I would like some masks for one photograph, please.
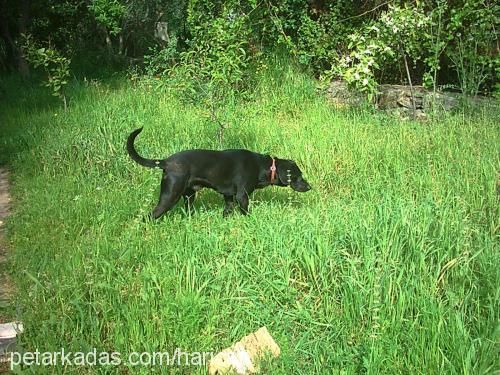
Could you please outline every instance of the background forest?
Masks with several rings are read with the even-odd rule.
[[[66,83],[71,70],[78,74],[122,68],[170,79],[180,79],[187,90],[199,91],[201,85],[210,84],[242,91],[251,86],[255,71],[265,65],[269,54],[281,51],[312,75],[323,80],[343,79],[360,91],[373,94],[380,83],[408,83],[461,91],[468,95],[485,94],[498,94],[499,59],[498,22],[499,4],[488,0],[355,1],[251,0],[228,1],[188,0],[147,0],[27,1],[1,0],[0,68],[4,71],[16,69],[26,76],[29,72],[27,62],[44,67],[49,75],[50,86],[58,93]]]

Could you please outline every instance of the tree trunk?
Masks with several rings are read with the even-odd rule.
[[[122,55],[123,55],[123,47],[124,45],[123,36],[121,32],[119,35],[119,54]]]
[[[405,68],[409,85],[410,87],[411,98],[412,102],[413,116],[414,120],[416,117],[416,107],[414,91],[411,79],[411,77],[408,64],[406,54],[402,47],[401,49],[401,53],[402,53],[405,65]]]
[[[20,49],[15,43],[13,39],[11,31],[9,27],[8,21],[6,17],[6,6],[5,1],[0,1],[0,34],[5,43],[6,49],[7,61],[7,65],[12,65],[19,71],[23,78],[27,78],[29,75],[29,69],[25,59]],[[20,30],[25,28],[25,21],[27,18],[27,10],[23,7],[23,14],[19,21],[20,25]]]
[[[106,27],[105,27],[101,25],[100,27],[104,34],[105,38],[106,46],[109,56],[112,56],[113,54],[113,50],[112,41],[109,33]]]
[[[27,34],[27,25],[29,21],[30,11],[29,0],[21,0],[21,15],[19,19],[19,28],[20,34]],[[23,78],[27,78],[29,75],[29,67],[25,58],[21,50],[20,51],[18,64],[18,68]]]

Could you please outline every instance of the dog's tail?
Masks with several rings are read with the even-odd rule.
[[[134,142],[137,135],[143,130],[143,126],[133,131],[129,136],[127,140],[127,150],[129,155],[134,161],[143,166],[151,168],[157,168],[155,167],[161,168],[161,160],[149,159],[144,158],[138,154],[134,146]]]

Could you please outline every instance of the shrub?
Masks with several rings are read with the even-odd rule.
[[[33,38],[30,34],[24,37],[23,51],[27,60],[36,67],[42,67],[47,75],[47,81],[45,85],[52,90],[52,95],[59,97],[63,102],[65,110],[67,109],[67,101],[64,89],[67,84],[70,73],[69,67],[71,62],[71,59],[62,55],[58,50],[53,47],[48,42],[45,47],[41,47]]]

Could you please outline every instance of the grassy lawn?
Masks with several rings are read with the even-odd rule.
[[[216,128],[203,106],[183,103],[176,96],[122,79],[73,83],[69,89],[69,111],[64,114],[59,103],[36,84],[28,87],[12,78],[2,82],[0,162],[8,165],[13,175],[14,210],[7,227],[12,253],[10,268],[18,288],[16,307],[25,327],[20,346],[27,351],[87,351],[91,350],[127,353],[149,351],[218,351],[265,324],[282,349],[282,356],[264,365],[266,374],[448,373],[481,374],[498,370],[499,340],[498,170],[500,153],[499,112],[479,110],[472,114],[441,115],[425,124],[402,122],[374,112],[335,109],[317,95],[312,82],[288,68],[280,75],[270,74],[260,80],[253,99],[226,106],[221,115],[230,125],[225,134],[225,148],[244,148],[296,160],[314,189],[304,195],[277,186],[255,192],[251,201],[251,215],[222,218],[223,198],[208,189],[198,194],[195,215],[188,217],[180,204],[157,223],[142,223],[142,217],[156,205],[161,173],[135,165],[123,147],[130,130],[145,126],[135,145],[145,157],[162,157],[186,148],[217,148]],[[27,367],[27,373],[64,373],[149,374],[150,367]],[[206,373],[197,367],[154,367],[154,373],[177,374]]]

